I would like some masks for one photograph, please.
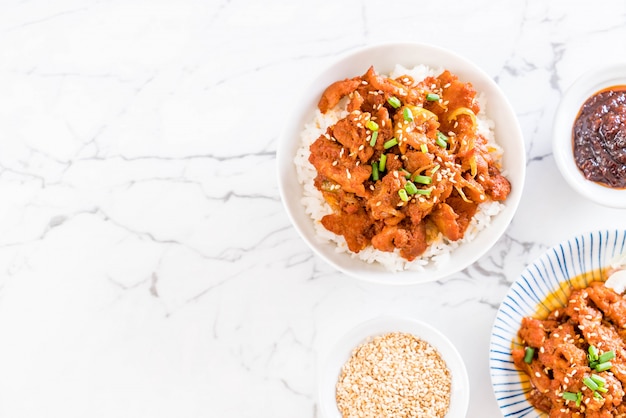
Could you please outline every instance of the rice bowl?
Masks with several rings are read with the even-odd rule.
[[[310,87],[298,105],[283,134],[278,152],[280,190],[286,209],[298,231],[308,244],[329,263],[345,273],[368,280],[400,284],[435,280],[465,268],[477,259],[493,245],[508,226],[518,205],[522,190],[525,172],[525,154],[523,141],[516,118],[506,99],[492,80],[471,63],[445,50],[418,44],[385,44],[363,49],[345,56],[323,73]],[[462,80],[473,84],[480,96],[481,107],[487,108],[487,114],[480,117],[480,129],[491,139],[495,138],[502,151],[502,167],[511,180],[512,190],[504,205],[497,203],[482,206],[463,240],[452,242],[441,239],[431,245],[422,257],[409,263],[398,258],[398,254],[364,250],[356,256],[346,250],[346,243],[314,221],[329,212],[318,192],[309,181],[313,173],[307,159],[307,144],[319,135],[319,131],[335,121],[340,114],[321,115],[315,107],[323,89],[333,81],[359,74],[371,65],[377,66],[382,74],[413,69],[414,73],[435,73],[443,68],[450,70]]]

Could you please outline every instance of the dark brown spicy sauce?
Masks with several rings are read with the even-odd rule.
[[[608,187],[620,189],[626,188],[626,85],[618,85],[601,90],[588,98],[581,108],[574,123],[572,132],[574,151],[574,157],[577,165],[587,179]]]

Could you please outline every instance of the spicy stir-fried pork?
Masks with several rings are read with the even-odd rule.
[[[504,201],[510,192],[511,184],[500,172],[487,139],[478,132],[476,116],[480,109],[476,99],[476,92],[470,83],[463,83],[449,71],[417,82],[407,75],[394,79],[380,75],[371,67],[364,75],[332,83],[324,92],[318,104],[319,109],[323,114],[334,108],[346,95],[348,115],[333,125],[311,145],[309,160],[317,170],[315,185],[334,211],[320,220],[326,229],[344,237],[350,250],[356,253],[371,245],[381,251],[399,251],[401,256],[410,261],[421,255],[440,232],[452,242],[462,238],[479,204],[489,201]]]
[[[515,365],[527,375],[532,385],[528,398],[530,403],[537,408],[548,413],[550,418],[565,417],[584,417],[595,418],[626,417],[625,391],[626,373],[626,298],[607,287],[601,282],[594,282],[587,288],[573,291],[566,306],[552,311],[545,320],[527,317],[522,320],[519,335],[525,347],[512,350],[512,355]]]

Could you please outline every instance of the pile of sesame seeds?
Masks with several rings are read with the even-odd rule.
[[[336,386],[336,395],[337,405],[343,418],[394,417],[444,417],[449,408],[451,388],[451,374],[440,354],[433,346],[411,334],[400,332],[391,332],[374,338],[356,347],[349,360],[343,367]]]

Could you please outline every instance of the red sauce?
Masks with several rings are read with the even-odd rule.
[[[572,132],[575,160],[578,167],[587,179],[612,188],[621,189],[626,188],[626,85],[618,85],[601,90],[588,98],[581,108],[574,123]]]

